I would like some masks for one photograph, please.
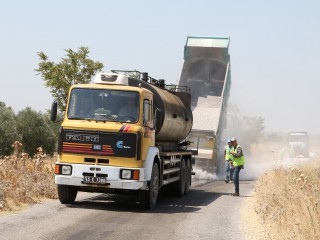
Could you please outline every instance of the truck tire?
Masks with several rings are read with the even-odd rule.
[[[58,195],[59,199],[62,204],[70,204],[74,203],[75,200],[77,195],[77,191],[75,187],[71,186],[63,185],[58,185]]]
[[[185,195],[189,193],[191,184],[191,166],[190,159],[187,159],[186,162],[186,178],[185,191]]]
[[[149,190],[140,190],[139,195],[140,201],[140,205],[142,208],[149,209],[153,209],[156,207],[159,193],[159,168],[157,163],[154,163],[153,165],[151,177],[149,185]]]
[[[180,176],[180,180],[174,183],[173,182],[172,190],[175,196],[176,195],[178,197],[183,197],[185,193],[186,183],[186,164],[184,159],[181,160]]]

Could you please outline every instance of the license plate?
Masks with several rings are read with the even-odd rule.
[[[92,184],[107,184],[107,179],[104,177],[96,177],[88,176],[84,176],[83,183]]]

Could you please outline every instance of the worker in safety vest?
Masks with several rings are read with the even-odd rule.
[[[230,151],[230,153],[233,157],[232,161],[233,163],[234,168],[233,179],[235,187],[235,192],[231,195],[236,196],[240,196],[239,189],[239,174],[242,168],[243,170],[245,162],[245,161],[242,148],[237,142],[236,138],[231,138],[231,142],[234,149]]]
[[[228,183],[230,182],[228,181],[232,181],[233,177],[232,176],[233,172],[232,161],[233,156],[230,153],[230,152],[233,148],[233,147],[231,143],[231,139],[228,139],[227,143],[228,143],[225,147],[224,155],[225,167],[225,182]]]

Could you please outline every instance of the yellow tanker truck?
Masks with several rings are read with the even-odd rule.
[[[159,192],[163,189],[181,197],[189,192],[191,183],[192,167],[194,160],[193,152],[185,148],[191,143],[185,140],[192,128],[193,119],[190,106],[191,102],[190,88],[173,85],[166,85],[164,80],[159,80],[149,77],[147,73],[135,72],[136,78],[129,77],[126,71],[113,71],[109,73],[101,73],[97,74],[93,83],[73,85],[70,89],[66,111],[59,133],[58,148],[58,160],[55,165],[55,182],[57,184],[59,201],[63,204],[74,204],[78,191],[106,193],[111,192],[116,193],[132,191],[139,192],[140,203],[143,207],[152,209],[156,206]],[[57,103],[52,103],[51,120],[56,122],[57,114]]]

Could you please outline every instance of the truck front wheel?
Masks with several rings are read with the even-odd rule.
[[[159,168],[157,163],[154,163],[153,165],[150,183],[149,184],[149,190],[140,190],[140,203],[141,207],[148,209],[153,209],[156,207],[159,193]]]
[[[77,195],[77,189],[75,187],[66,185],[58,185],[58,195],[59,199],[62,204],[70,204],[74,203],[75,200]]]

